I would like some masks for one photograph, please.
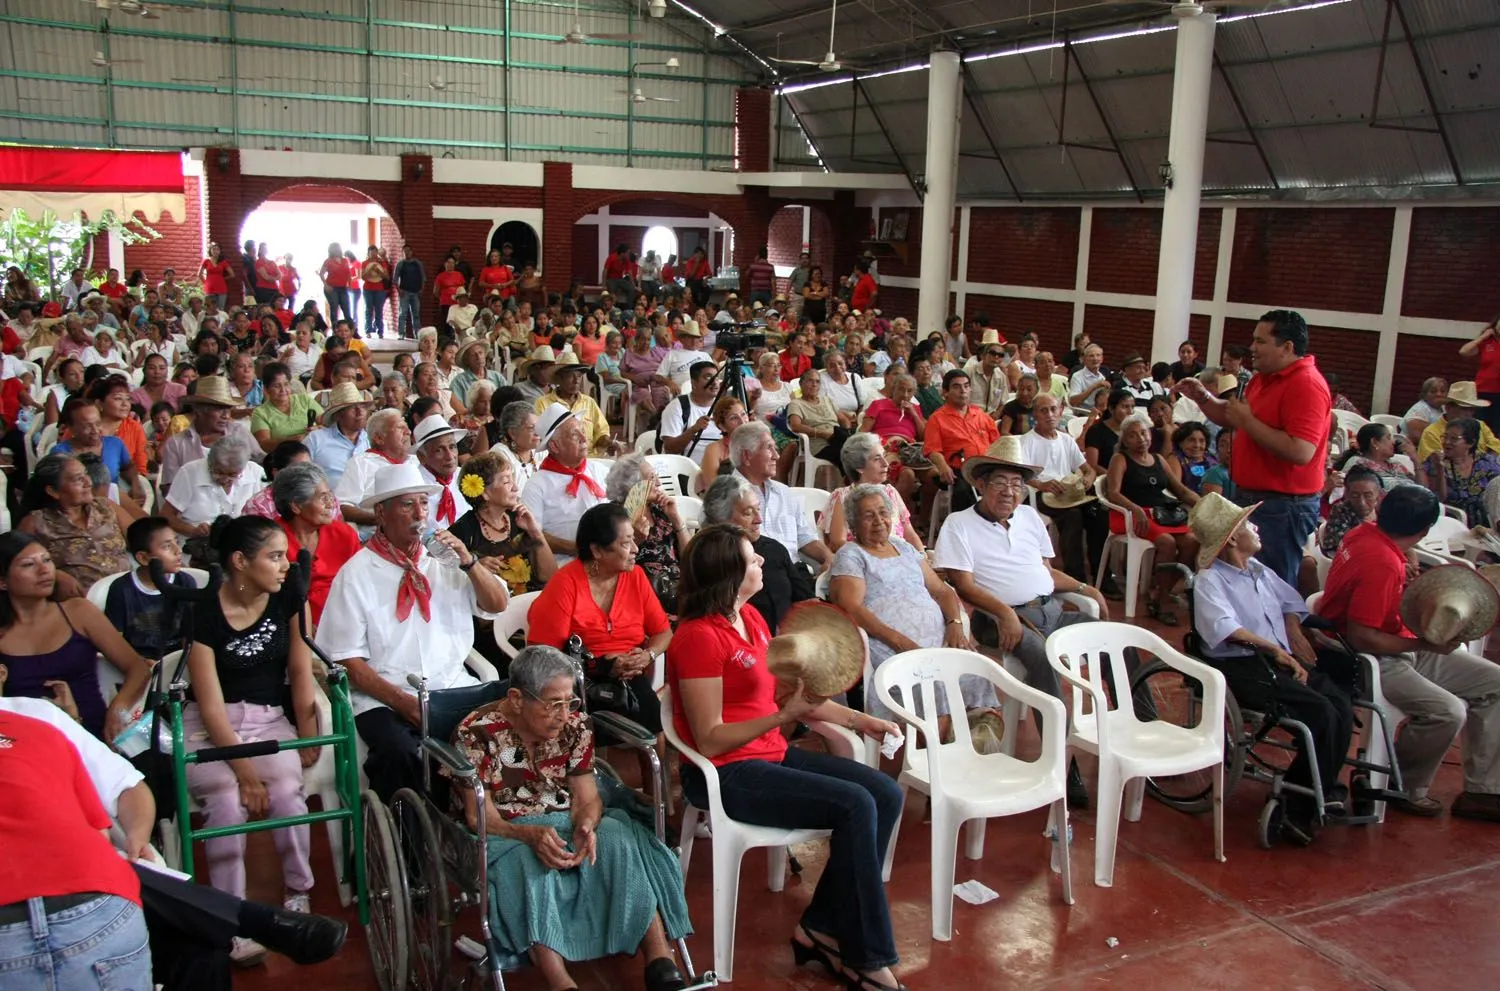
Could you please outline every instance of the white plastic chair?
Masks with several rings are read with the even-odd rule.
[[[532,605],[542,592],[536,591],[512,597],[509,601],[505,610],[497,615],[493,622],[493,632],[497,646],[509,658],[513,659],[519,651],[509,642],[517,632],[523,635],[529,630],[529,612]]]
[[[0,533],[9,532],[12,528],[12,521],[7,501],[8,491],[8,479],[4,472],[0,472]]]
[[[1393,414],[1386,413],[1384,414],[1373,414],[1370,418],[1370,422],[1379,423],[1388,427],[1394,435],[1404,434],[1405,430],[1405,422],[1400,416]]]
[[[645,458],[656,471],[662,490],[670,496],[688,495],[696,490],[696,483],[701,470],[699,465],[690,458],[683,455],[650,453]]]
[[[45,425],[41,432],[37,446],[36,457],[38,461],[46,456],[59,443],[59,423],[54,423]]]
[[[686,495],[680,495],[672,497],[684,526],[690,534],[696,533],[703,525],[704,515],[703,503],[700,498]]]
[[[738,902],[740,865],[745,852],[758,847],[768,848],[768,888],[776,893],[784,889],[789,846],[828,837],[832,831],[820,829],[789,829],[748,824],[730,818],[724,811],[717,767],[682,740],[675,728],[670,688],[660,690],[663,729],[668,743],[699,769],[704,778],[710,808],[702,810],[685,801],[681,831],[680,868],[685,878],[688,874],[698,819],[706,812],[712,831],[713,881],[714,969],[720,981],[732,982],[735,931]],[[860,745],[847,730],[812,721],[811,727],[826,738],[845,739],[845,747],[857,753]]]
[[[1354,412],[1340,409],[1333,409],[1332,413],[1339,425],[1346,433],[1357,434],[1359,429],[1372,421],[1362,415]]]
[[[1137,613],[1137,598],[1150,574],[1147,562],[1148,558],[1154,561],[1154,544],[1149,540],[1135,536],[1130,530],[1130,517],[1121,507],[1108,501],[1106,494],[1107,475],[1102,473],[1094,481],[1095,492],[1101,504],[1109,511],[1121,513],[1125,518],[1127,532],[1123,535],[1110,533],[1104,544],[1096,574],[1101,582],[1108,573],[1107,567],[1113,552],[1118,548],[1122,548],[1126,561],[1125,580],[1122,590],[1126,618],[1133,619]]]
[[[797,434],[799,441],[799,452],[791,473],[794,478],[800,465],[803,486],[810,488],[815,487],[819,473],[825,469],[832,473],[836,479],[839,471],[832,462],[816,457],[812,454],[811,439],[805,434]]]
[[[951,941],[954,889],[959,829],[969,823],[965,856],[972,860],[982,859],[986,819],[1050,807],[1048,833],[1054,844],[1054,867],[1062,874],[1064,903],[1073,904],[1069,850],[1067,842],[1065,711],[1060,700],[1025,685],[982,654],[953,648],[927,648],[901,653],[886,660],[875,672],[875,688],[884,704],[906,723],[905,766],[898,780],[904,792],[914,788],[930,797],[932,825],[932,933],[934,940]],[[1006,698],[1016,698],[1045,716],[1041,723],[1042,752],[1035,761],[1022,761],[1007,753],[979,754],[974,750],[962,709],[960,676],[987,678]],[[954,714],[951,742],[932,744],[939,739],[936,684],[940,684]],[[894,831],[886,860],[886,878],[895,846]],[[917,716],[913,700],[920,701],[923,715]],[[893,688],[900,691],[902,701],[897,701]]]
[[[831,515],[831,492],[822,489],[801,487],[791,487],[790,492],[799,499],[810,524],[821,536],[825,532],[827,520]]]
[[[1063,627],[1050,635],[1046,645],[1049,663],[1073,689],[1069,748],[1097,754],[1099,768],[1096,824],[1095,885],[1112,887],[1120,818],[1140,820],[1145,779],[1211,768],[1216,861],[1223,862],[1223,797],[1226,681],[1220,672],[1179,652],[1154,633],[1129,624],[1106,622]],[[1198,724],[1188,729],[1163,720],[1143,721],[1136,715],[1123,651],[1134,646],[1201,683],[1203,695]],[[1121,704],[1111,709],[1105,687],[1104,666],[1108,663]]]
[[[655,453],[655,441],[657,433],[655,430],[649,430],[640,434],[635,440],[633,449],[635,453],[646,455],[651,455]]]
[[[25,352],[25,360],[43,366],[52,355],[54,351],[54,346],[40,346],[30,349]],[[43,384],[38,380],[38,386]]]

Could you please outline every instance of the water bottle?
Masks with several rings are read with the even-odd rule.
[[[444,567],[458,568],[462,560],[457,552],[437,539],[436,531],[424,540],[424,547],[435,562]]]

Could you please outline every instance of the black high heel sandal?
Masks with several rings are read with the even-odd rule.
[[[910,991],[903,983],[892,986],[875,980],[866,974],[857,972],[851,976],[846,970],[844,974],[848,991]]]
[[[793,953],[795,966],[803,966],[811,962],[819,962],[834,977],[840,976],[844,972],[835,965],[831,955],[838,953],[834,947],[822,941],[818,935],[809,930],[805,926],[799,925],[799,931],[810,940],[811,946],[804,945],[793,938],[789,940]]]

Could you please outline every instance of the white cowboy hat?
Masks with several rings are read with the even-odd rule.
[[[1073,508],[1095,500],[1096,497],[1090,487],[1084,484],[1081,474],[1075,473],[1056,480],[1064,487],[1063,493],[1042,492],[1042,500],[1049,508],[1060,510]]]
[[[540,364],[554,364],[558,361],[556,354],[550,345],[540,345],[531,352],[528,357],[520,362],[517,369],[518,377],[527,375],[532,366]]]
[[[702,331],[698,324],[695,320],[690,320],[685,322],[683,326],[678,333],[678,337],[689,336],[700,338],[704,336]]]
[[[435,413],[428,416],[418,423],[413,435],[412,445],[414,449],[420,449],[426,444],[434,440],[452,435],[459,435],[467,432],[462,429],[454,427],[445,420],[440,414]]]
[[[1459,406],[1473,408],[1483,408],[1491,405],[1490,401],[1478,397],[1475,381],[1460,381],[1451,383],[1446,402]]]
[[[400,464],[382,466],[374,476],[371,492],[360,503],[361,508],[368,510],[387,500],[409,494],[418,494],[429,497],[439,492],[442,487],[424,481],[416,461],[410,459]]]
[[[574,416],[573,412],[561,403],[554,402],[548,405],[538,416],[535,431],[537,435],[539,447],[545,448],[551,437],[563,422]]]
[[[193,393],[183,396],[179,403],[183,405],[212,405],[226,407],[240,407],[243,403],[231,393],[227,379],[223,376],[206,376],[195,381]]]
[[[1249,507],[1240,507],[1219,493],[1209,493],[1202,496],[1189,513],[1188,524],[1193,536],[1201,543],[1196,563],[1199,570],[1210,567],[1228,541],[1259,505],[1259,502]]]

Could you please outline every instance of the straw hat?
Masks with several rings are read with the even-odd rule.
[[[1060,510],[1074,508],[1096,499],[1094,492],[1084,482],[1080,473],[1074,473],[1057,480],[1064,486],[1063,493],[1042,492],[1042,500],[1050,508]]]
[[[389,499],[408,494],[418,494],[429,497],[439,492],[441,487],[424,481],[416,460],[409,459],[401,464],[383,466],[375,473],[371,491],[360,503],[361,508],[368,510]]]
[[[557,357],[550,345],[539,345],[518,365],[517,376],[524,376],[528,374],[532,366],[540,364],[553,364],[557,363]]]
[[[1001,345],[1006,342],[1001,338],[998,330],[994,328],[987,328],[983,331],[980,343],[981,348],[991,345]]]
[[[1235,375],[1225,373],[1218,376],[1216,381],[1211,388],[1212,394],[1217,397],[1222,396],[1226,393],[1238,389],[1241,383],[1239,377]]]
[[[1500,612],[1500,593],[1491,581],[1466,564],[1450,564],[1431,568],[1409,583],[1402,596],[1399,612],[1405,626],[1430,643],[1467,642],[1481,637],[1493,627]]]
[[[537,435],[539,447],[545,448],[551,437],[563,422],[574,416],[574,413],[561,403],[553,402],[546,407],[537,418],[535,429]]]
[[[866,651],[865,643],[858,629],[843,611],[832,605],[815,600],[807,600],[794,606],[786,613],[778,627],[778,635],[771,640],[767,648],[767,667],[781,682],[790,683],[802,679],[805,695],[826,699],[844,692],[861,678]]]
[[[1249,507],[1240,507],[1219,493],[1209,493],[1202,496],[1197,504],[1190,510],[1188,524],[1193,536],[1201,543],[1196,565],[1200,570],[1210,567],[1228,541],[1259,505],[1259,502]]]
[[[1455,405],[1472,408],[1484,408],[1491,405],[1490,400],[1478,398],[1476,385],[1475,381],[1459,381],[1451,384],[1446,402]]]
[[[451,435],[460,435],[467,432],[462,429],[454,427],[438,413],[434,413],[420,421],[413,432],[412,446],[414,450],[419,450],[426,444],[434,440]]]
[[[1007,435],[996,440],[984,454],[969,458],[962,466],[963,477],[972,485],[979,486],[974,477],[976,470],[989,466],[1002,466],[1019,470],[1028,482],[1041,469],[1027,462],[1019,437]]]
[[[463,343],[455,356],[455,364],[461,368],[466,367],[463,363],[467,352],[472,348],[476,347],[485,348],[487,343],[483,338],[473,338]]]
[[[565,348],[557,358],[554,370],[554,376],[561,372],[568,371],[574,371],[585,372],[587,367],[582,365],[577,355],[570,349]]]
[[[336,385],[329,393],[328,404],[320,419],[325,426],[332,422],[332,417],[338,412],[343,409],[356,406],[368,406],[372,404],[372,400],[361,391],[355,383],[344,382]]]
[[[687,320],[678,332],[678,338],[689,336],[701,339],[704,335],[698,324],[695,320]]]
[[[241,400],[232,395],[227,378],[220,376],[205,376],[196,381],[194,393],[182,397],[181,403],[185,405],[210,405],[235,408],[242,405]]]

